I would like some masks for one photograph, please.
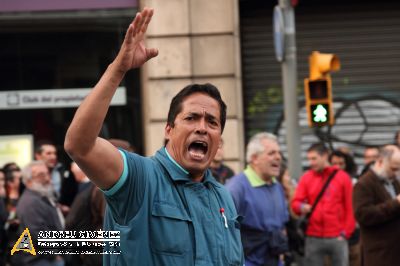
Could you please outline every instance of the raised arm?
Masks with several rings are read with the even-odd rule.
[[[145,33],[153,15],[153,9],[145,8],[142,12],[136,14],[135,18],[127,30],[124,41],[117,56],[107,69],[97,84],[80,105],[67,131],[65,139],[64,148],[69,155],[80,167],[91,180],[98,186],[103,189],[109,189],[117,182],[123,170],[123,162],[122,157],[116,148],[106,140],[99,137],[98,136],[106,115],[112,98],[117,88],[128,70],[142,66],[145,62],[158,54],[158,50],[146,48],[143,42]]]

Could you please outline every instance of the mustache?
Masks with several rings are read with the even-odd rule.
[[[41,195],[48,198],[53,199],[55,199],[55,191],[52,185],[53,184],[49,184],[45,185],[35,182],[31,185],[30,189],[37,192]]]

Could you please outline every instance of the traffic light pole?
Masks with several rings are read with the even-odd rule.
[[[284,25],[285,43],[284,59],[281,64],[284,100],[284,111],[286,131],[286,140],[288,152],[288,167],[289,173],[292,178],[299,179],[302,174],[300,133],[298,119],[297,77],[297,63],[296,50],[295,27],[294,9],[291,4],[291,0],[279,0],[279,6],[283,12]]]

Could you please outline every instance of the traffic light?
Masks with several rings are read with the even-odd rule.
[[[318,52],[313,52],[309,58],[310,68],[310,77],[305,79],[304,89],[305,91],[306,106],[308,117],[308,122],[310,127],[320,127],[328,124],[333,126],[334,122],[333,106],[332,95],[332,84],[329,72],[339,70],[340,68],[340,62],[336,55],[332,54],[322,54]]]
[[[317,126],[323,126],[327,124],[333,125],[332,99],[331,91],[330,78],[321,79],[312,81],[308,80],[305,82],[305,86],[306,108],[307,108],[309,127]]]

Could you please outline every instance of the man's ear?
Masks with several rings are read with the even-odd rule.
[[[165,130],[164,135],[165,139],[169,139],[169,137],[172,127],[167,123],[165,127]]]
[[[256,165],[258,162],[258,155],[259,154],[255,153],[251,156],[251,162],[248,163],[250,164],[251,163]]]
[[[219,142],[218,148],[222,148],[223,146],[223,142],[222,137]]]

